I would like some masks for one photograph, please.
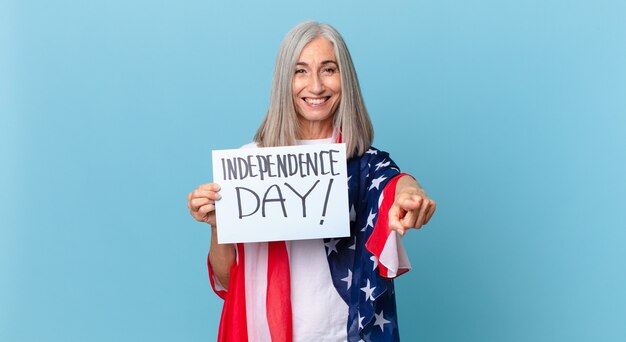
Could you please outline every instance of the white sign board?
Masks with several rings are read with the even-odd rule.
[[[222,198],[216,202],[216,218],[218,239],[219,243],[253,242],[340,237],[349,236],[349,216],[345,144],[319,144],[282,147],[239,149],[229,150],[214,150],[212,154],[213,170],[213,181],[221,186],[220,194]]]

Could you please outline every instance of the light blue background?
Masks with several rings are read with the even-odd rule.
[[[622,1],[424,1],[369,4],[362,1],[275,2],[151,1],[0,1],[0,341],[214,341],[222,302],[211,292],[204,264],[210,241],[209,227],[193,222],[186,209],[186,193],[211,178],[210,149],[234,148],[250,141],[267,108],[275,52],[285,33],[298,22],[309,18],[331,23],[343,34],[350,47],[376,131],[375,146],[388,150],[403,169],[415,175],[438,204],[438,213],[426,229],[412,232],[404,239],[415,268],[397,281],[401,330],[404,341],[625,341],[626,337],[626,7]]]

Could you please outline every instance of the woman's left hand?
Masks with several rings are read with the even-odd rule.
[[[406,230],[412,228],[418,229],[429,222],[435,211],[436,207],[436,203],[426,195],[425,191],[417,186],[412,184],[397,189],[394,203],[389,211],[389,220],[388,224],[390,228],[397,231],[400,235],[404,235]],[[402,177],[406,179],[411,177]]]

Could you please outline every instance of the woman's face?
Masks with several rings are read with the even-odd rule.
[[[293,93],[296,110],[302,127],[308,124],[320,124],[324,126],[332,126],[332,119],[341,99],[341,79],[333,45],[327,38],[318,37],[306,45],[299,56],[293,81]]]

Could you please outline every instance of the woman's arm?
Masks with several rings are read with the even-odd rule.
[[[210,228],[212,229],[211,240],[211,244],[209,254],[209,261],[214,274],[225,289],[228,289],[230,277],[230,270],[236,256],[234,246],[233,244],[218,244],[217,235],[217,230],[215,224]]]
[[[211,225],[212,232],[211,237],[211,242],[209,254],[209,260],[214,274],[224,288],[228,288],[230,276],[230,269],[235,259],[235,252],[234,245],[230,244],[218,244],[215,214],[215,202],[221,198],[219,194],[220,186],[214,183],[208,183],[199,186],[198,188],[188,194],[188,206],[190,213],[197,221],[206,223]]]
[[[389,228],[396,230],[401,236],[405,234],[406,229],[414,228],[418,229],[427,224],[434,213],[436,208],[436,203],[426,195],[426,193],[419,184],[413,177],[405,175],[400,178],[396,185],[395,198],[394,203],[389,211]]]

